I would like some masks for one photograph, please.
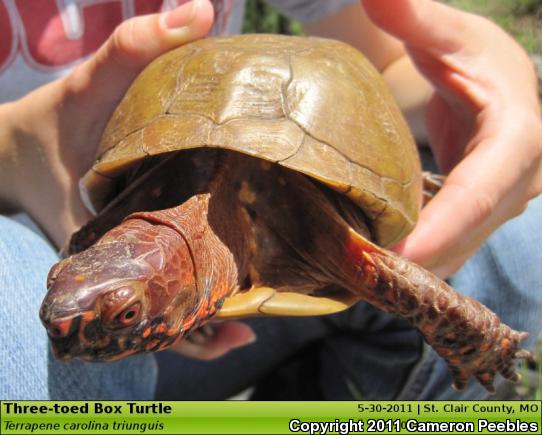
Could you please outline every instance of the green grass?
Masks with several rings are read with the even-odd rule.
[[[247,0],[246,5],[246,9],[243,27],[243,33],[267,33],[302,35],[303,32],[300,23],[290,19],[281,14],[274,8],[267,3],[261,0]]]
[[[542,54],[542,1],[538,0],[442,0],[443,2],[464,10],[486,16],[491,19],[512,35],[529,53],[537,53]]]
[[[542,54],[542,0],[441,0],[442,2],[467,11],[483,15],[493,20],[513,36],[530,53],[537,53]],[[302,29],[299,22],[291,20],[277,12],[274,8],[262,0],[248,0],[246,4],[246,11],[243,29],[243,33],[263,33],[302,34]]]
[[[542,53],[542,0],[440,0],[443,2],[464,10],[486,16],[493,20],[507,31],[531,53]],[[289,19],[279,13],[263,0],[248,0],[246,6],[246,12],[243,29],[243,33],[266,33],[303,34],[300,23]]]
[[[515,388],[515,397],[511,397],[514,399],[535,400],[542,400],[542,366],[540,363],[542,360],[542,334],[538,340],[534,352],[537,363],[535,368],[528,368],[528,365],[525,361],[520,368],[520,373],[522,376],[522,380]]]

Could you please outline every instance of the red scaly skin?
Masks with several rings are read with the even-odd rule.
[[[182,329],[186,331],[198,326],[205,320],[216,313],[217,307],[221,306],[225,298],[237,290],[238,272],[243,265],[238,263],[235,258],[230,246],[226,246],[223,241],[216,233],[208,218],[210,194],[200,194],[191,198],[180,207],[151,212],[138,212],[131,215],[126,219],[144,219],[149,222],[170,227],[181,235],[187,244],[193,262],[195,266],[196,290],[199,296],[199,302],[192,315],[184,319]],[[224,221],[229,227],[233,224],[229,221]]]
[[[159,350],[169,347],[216,312],[226,295],[237,289],[237,269],[232,257],[205,221],[206,210],[208,206],[208,195],[196,195],[181,206],[161,211],[136,213],[127,217],[123,223],[108,232],[90,248],[60,262],[51,270],[48,280],[48,292],[40,311],[40,316],[49,333],[56,356],[62,359],[73,357],[96,361],[112,361],[140,352]]]
[[[525,332],[518,332],[501,323],[497,315],[479,302],[456,291],[438,278],[419,266],[374,245],[352,232],[347,245],[347,263],[354,266],[350,273],[351,278],[350,287],[356,288],[363,298],[383,311],[401,316],[420,331],[429,345],[433,347],[440,356],[447,360],[454,380],[454,388],[463,389],[470,377],[474,376],[489,392],[494,392],[493,382],[496,373],[501,373],[503,377],[512,381],[520,380],[514,366],[514,358],[531,358],[530,352],[519,349],[519,343],[529,335]]]

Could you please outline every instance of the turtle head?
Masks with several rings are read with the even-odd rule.
[[[60,359],[67,360],[74,357],[91,361],[113,361],[135,353],[165,349],[171,345],[184,333],[183,326],[197,304],[197,297],[194,270],[188,247],[179,234],[167,227],[140,221],[138,229],[133,221],[128,226],[124,224],[106,234],[97,244],[56,264],[49,273],[47,285],[48,291],[40,310],[40,317],[49,334],[55,356]]]

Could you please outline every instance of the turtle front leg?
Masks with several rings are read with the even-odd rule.
[[[514,367],[515,358],[532,358],[531,353],[519,347],[521,341],[527,337],[529,333],[516,331],[501,322],[496,314],[476,300],[459,293],[443,281],[418,265],[374,245],[352,231],[348,251],[354,266],[354,282],[357,286],[357,293],[361,292],[364,299],[386,312],[397,314],[406,320],[420,331],[429,345],[433,347],[439,355],[447,360],[454,380],[453,386],[458,389],[462,389],[472,375],[490,392],[494,392],[493,381],[496,373],[501,373],[504,378],[517,382],[520,378]]]

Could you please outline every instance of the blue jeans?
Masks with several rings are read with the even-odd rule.
[[[143,355],[116,363],[108,364],[97,364],[75,361],[67,364],[56,361],[49,353],[47,336],[38,316],[38,311],[45,292],[45,282],[49,268],[59,259],[56,252],[34,226],[27,220],[22,224],[15,219],[0,216],[0,400],[82,399],[153,399],[157,373],[156,361],[152,355]]]
[[[250,386],[257,386],[253,398],[264,400],[326,399],[331,400],[360,399],[394,399],[407,400],[426,399],[459,400],[488,398],[485,390],[473,379],[461,393],[451,388],[452,380],[445,361],[423,342],[419,334],[402,321],[363,303],[359,303],[348,311],[330,316],[307,318],[260,318],[248,320],[256,332],[257,339],[254,344],[234,351],[219,360],[207,362],[194,361],[166,352],[157,355],[160,368],[157,397],[163,399],[191,399],[210,400],[228,397]],[[527,210],[520,216],[508,222],[490,237],[481,249],[449,281],[459,291],[478,299],[497,313],[505,323],[516,329],[530,332],[530,337],[522,346],[532,349],[542,329],[542,196],[531,202]],[[502,377],[498,376],[496,384],[503,384]]]

